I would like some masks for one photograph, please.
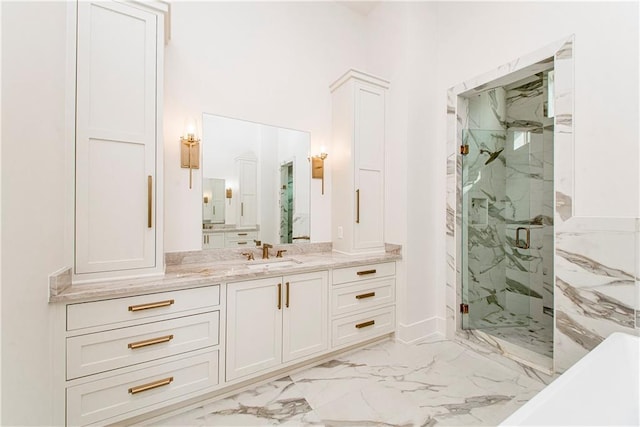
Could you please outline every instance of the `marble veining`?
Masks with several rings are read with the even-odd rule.
[[[259,265],[263,261],[256,255],[255,261],[248,261],[241,255],[242,249],[223,249],[171,254],[172,264],[167,266],[165,274],[161,276],[128,279],[108,280],[100,282],[73,285],[57,295],[50,294],[49,302],[65,302],[134,295],[139,294],[191,288],[225,282],[237,281],[299,273],[401,260],[401,245],[388,245],[390,252],[371,254],[347,255],[330,251],[313,252],[312,249],[331,248],[331,243],[326,244],[274,245],[274,249],[295,247],[281,259],[273,257],[270,261],[274,267],[262,269],[248,269],[247,264]],[[276,263],[280,260],[284,261],[293,260],[297,265],[278,268]]]
[[[71,287],[72,283],[72,268],[63,268],[49,276],[49,283],[50,295],[59,295],[67,290]]]
[[[391,341],[385,341],[339,357],[323,364],[219,401],[207,402],[187,412],[150,420],[146,425],[173,425],[190,426],[287,424],[337,426],[496,425],[504,419],[544,387],[544,383],[521,372],[502,365],[492,358],[454,341],[427,341],[412,345]]]

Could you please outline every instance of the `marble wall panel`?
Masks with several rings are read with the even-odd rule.
[[[638,308],[637,299],[638,280],[636,271],[637,257],[637,233],[632,225],[625,229],[603,230],[601,226],[590,231],[584,223],[589,220],[581,220],[581,226],[573,231],[564,231],[556,233],[556,298],[555,303],[556,325],[554,348],[556,371],[563,372],[613,332],[639,333],[635,326]],[[635,219],[627,220],[633,224]]]

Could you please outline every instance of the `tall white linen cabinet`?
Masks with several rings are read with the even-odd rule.
[[[163,15],[136,3],[102,2],[77,2],[75,156],[75,278],[80,281],[119,276],[136,276],[163,272],[162,219],[162,74],[164,39]]]
[[[333,250],[350,254],[384,252],[384,162],[386,94],[389,85],[387,81],[356,70],[350,70],[330,86],[332,94],[332,150],[331,154],[332,174],[332,232]]]

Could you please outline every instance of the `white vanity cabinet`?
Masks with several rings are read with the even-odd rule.
[[[162,13],[137,4],[113,1],[77,2],[77,29],[75,147],[75,275],[78,280],[91,280],[104,277],[161,273],[163,269],[162,222],[162,77],[164,26]]]
[[[220,361],[223,345],[220,331],[224,316],[220,284],[204,287],[129,297],[70,304],[66,305],[65,362],[66,425],[80,425],[113,423],[218,388],[220,381]]]
[[[225,234],[222,232],[211,232],[203,231],[203,242],[202,249],[208,249],[225,248]]]
[[[309,273],[231,283],[227,284],[227,328],[226,381],[231,381],[283,364],[328,350],[328,271]]]
[[[367,253],[384,252],[384,155],[385,133],[385,99],[389,83],[382,79],[351,69],[330,86],[332,94],[332,163],[332,225],[333,250],[345,253]]]
[[[332,273],[331,305],[332,315],[332,348],[337,349],[395,331],[395,262],[387,262],[360,266],[335,269]]]

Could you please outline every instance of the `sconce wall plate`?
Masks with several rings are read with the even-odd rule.
[[[190,133],[187,138],[183,137],[180,138],[181,150],[181,168],[189,168],[189,187],[191,190],[193,181],[192,173],[193,169],[199,169],[200,165],[200,140]]]
[[[200,144],[199,140],[194,140],[190,143],[188,139],[181,138],[181,168],[199,169],[200,165],[200,160],[199,156],[200,148]]]
[[[316,156],[312,157],[312,178],[317,179],[323,179],[324,175],[324,161],[319,157],[314,157]]]
[[[320,155],[314,156],[311,157],[312,175],[312,179],[322,179],[322,187],[321,194],[324,194],[324,160],[328,157],[327,153],[322,152]]]

